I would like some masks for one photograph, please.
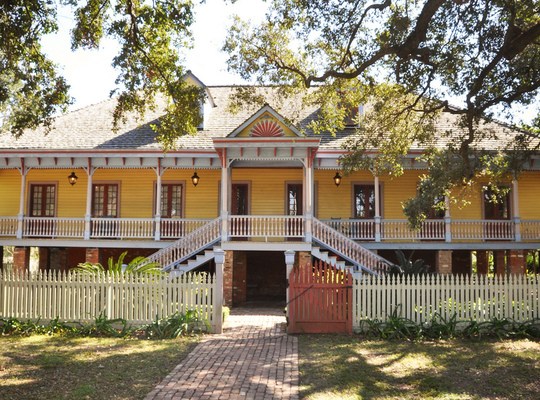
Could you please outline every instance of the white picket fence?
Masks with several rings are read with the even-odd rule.
[[[104,315],[110,319],[121,318],[134,325],[142,325],[172,315],[177,312],[184,313],[189,310],[196,311],[200,319],[213,326],[215,315],[222,315],[213,313],[212,306],[215,302],[216,290],[215,274],[190,273],[171,279],[166,276],[153,276],[133,274],[115,274],[111,273],[93,274],[71,272],[43,271],[37,273],[5,271],[0,273],[0,318],[16,318],[22,320],[40,320],[45,321],[57,318],[63,321],[93,322],[97,316]]]
[[[353,328],[360,329],[361,321],[366,319],[384,321],[396,310],[397,315],[419,323],[430,321],[436,313],[447,320],[456,314],[457,320],[464,321],[474,320],[480,322],[496,318],[510,318],[516,321],[525,321],[540,317],[540,276],[510,275],[490,277],[483,275],[424,275],[422,276],[399,276],[367,277],[355,280],[353,288]]]

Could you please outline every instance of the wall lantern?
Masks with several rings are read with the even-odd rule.
[[[77,182],[78,178],[76,174],[72,171],[70,175],[68,177],[68,181],[72,186]]]
[[[342,179],[342,177],[340,173],[338,172],[336,172],[335,177],[334,175],[333,180],[336,186],[339,187],[341,183]]]
[[[191,178],[193,185],[196,186],[198,185],[200,178],[197,174],[197,172],[195,171]]]

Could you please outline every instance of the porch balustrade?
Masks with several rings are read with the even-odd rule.
[[[452,238],[458,240],[476,240],[480,239],[487,240],[503,240],[510,241],[515,239],[515,225],[514,221],[506,220],[482,220],[478,221],[468,220],[452,220]]]
[[[460,220],[440,219],[426,220],[419,230],[412,229],[406,220],[390,219],[328,219],[321,221],[349,239],[360,241],[462,241],[466,240],[479,241],[540,241],[540,220]],[[91,239],[134,239],[151,240],[156,239],[173,240],[184,237],[208,223],[209,219],[157,218],[90,218],[90,233],[85,236],[85,218],[63,218],[23,217],[21,222],[17,216],[2,216],[0,220],[0,237],[83,239],[87,236]],[[266,241],[285,238],[303,240],[308,236],[308,220],[306,216],[234,215],[227,219],[228,238],[261,238]],[[159,224],[159,234],[156,238],[156,225]],[[380,232],[380,240],[377,236],[376,232]],[[18,232],[20,226],[22,231]]]
[[[270,238],[297,238],[301,239],[304,237],[305,217],[301,216],[268,216],[246,215],[234,215],[229,217],[229,237],[248,237],[253,238],[260,237],[266,240]]]
[[[16,236],[17,231],[18,219],[17,217],[0,217],[0,236],[5,237],[12,237]]]

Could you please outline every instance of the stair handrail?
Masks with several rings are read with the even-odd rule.
[[[371,274],[381,274],[390,272],[393,264],[384,258],[372,252],[328,225],[313,217],[313,239],[323,245],[331,249],[332,251],[356,265],[364,271]]]
[[[221,218],[219,217],[194,230],[166,247],[147,257],[147,262],[156,262],[160,264],[163,270],[167,271],[177,264],[181,263],[220,240],[221,236]]]

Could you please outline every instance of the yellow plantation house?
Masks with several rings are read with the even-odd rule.
[[[526,253],[540,248],[540,157],[534,156],[518,179],[508,183],[512,190],[502,204],[488,203],[480,185],[471,196],[468,208],[454,207],[425,221],[421,230],[410,230],[402,211],[402,202],[415,194],[419,176],[425,172],[418,159],[422,149],[409,153],[404,162],[405,175],[394,179],[364,171],[342,176],[339,163],[343,141],[355,131],[352,125],[335,135],[312,135],[305,126],[316,117],[317,109],[289,99],[282,104],[272,104],[274,88],[255,88],[269,100],[265,106],[232,113],[228,105],[235,88],[227,86],[206,86],[190,73],[186,78],[206,91],[207,99],[201,109],[204,119],[197,135],[179,138],[176,149],[163,152],[150,125],[159,121],[160,111],[150,112],[142,120],[128,119],[117,132],[112,130],[113,99],[58,117],[52,130],[47,136],[39,129],[16,139],[7,135],[0,136],[0,246],[14,246],[13,268],[29,269],[30,247],[39,248],[39,268],[66,270],[84,261],[106,263],[107,259],[128,250],[127,260],[142,254],[160,262],[165,269],[178,273],[196,269],[212,271],[216,248],[225,251],[224,302],[236,305],[252,300],[286,299],[286,269],[293,259],[317,259],[368,274],[385,272],[395,258],[395,250],[414,251],[414,258],[423,258],[437,273],[471,273],[474,258],[477,273],[488,273],[488,255],[493,257],[496,273],[524,273]],[[507,128],[493,124],[495,129],[508,133]]]

